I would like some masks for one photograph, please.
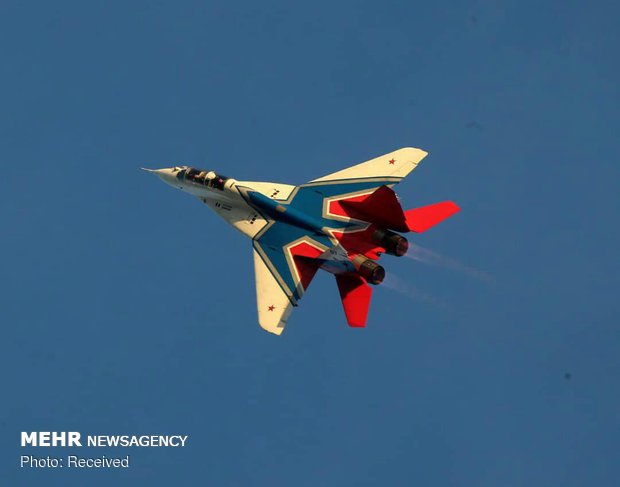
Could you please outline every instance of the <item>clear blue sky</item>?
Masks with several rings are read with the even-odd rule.
[[[0,124],[2,251],[0,297],[2,397],[0,409],[2,485],[123,486],[135,485],[282,486],[599,486],[614,485],[620,476],[620,365],[618,232],[619,35],[617,2],[482,1],[445,3],[398,1],[375,2],[19,1],[0,2],[1,90]],[[264,333],[256,323],[251,244],[200,204],[138,169],[183,163],[216,170],[236,178],[300,183],[403,146],[424,147],[431,155],[397,189],[408,208],[452,198],[463,212],[415,240],[421,245],[488,272],[496,284],[403,259],[384,258],[386,271],[447,305],[441,307],[378,287],[365,331],[347,328],[332,276],[318,275],[281,338]],[[133,467],[126,471],[38,471],[17,469],[22,430],[76,430],[88,434],[190,434],[187,449],[131,450]],[[101,449],[82,453],[114,455],[125,452]],[[64,454],[63,450],[39,451],[35,454]]]

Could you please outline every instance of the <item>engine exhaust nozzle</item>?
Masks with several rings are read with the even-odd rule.
[[[352,259],[352,262],[359,274],[371,284],[376,285],[380,284],[385,279],[385,269],[381,266],[372,260],[367,258],[362,255],[359,255]]]
[[[386,251],[386,253],[397,256],[403,256],[407,253],[409,245],[408,240],[404,237],[389,230],[381,229],[377,229],[373,234],[372,239],[374,242],[382,246]]]

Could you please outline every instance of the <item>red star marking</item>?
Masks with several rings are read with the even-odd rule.
[[[392,165],[395,163],[395,159],[391,159],[390,161],[389,159],[389,164]]]
[[[274,311],[275,307],[276,306],[272,305],[268,307],[268,311]]]

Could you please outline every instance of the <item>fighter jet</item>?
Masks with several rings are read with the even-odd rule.
[[[267,182],[241,181],[211,171],[185,166],[157,169],[147,169],[169,185],[195,196],[252,241],[256,286],[258,321],[262,328],[277,335],[282,333],[294,307],[298,305],[318,269],[334,274],[348,324],[352,327],[365,327],[374,284],[379,285],[385,277],[385,269],[377,263],[383,253],[401,257],[407,253],[408,241],[401,233],[425,231],[459,211],[455,203],[447,201],[404,211],[392,187],[414,170],[428,152],[416,148],[404,148],[297,186]]]

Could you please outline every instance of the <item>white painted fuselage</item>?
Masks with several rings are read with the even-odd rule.
[[[246,236],[252,238],[268,224],[267,220],[247,202],[243,195],[243,191],[255,191],[275,200],[286,200],[296,186],[276,183],[241,181],[219,175],[212,171],[206,171],[185,166],[152,170],[162,181],[174,187],[199,199],[232,226]]]

